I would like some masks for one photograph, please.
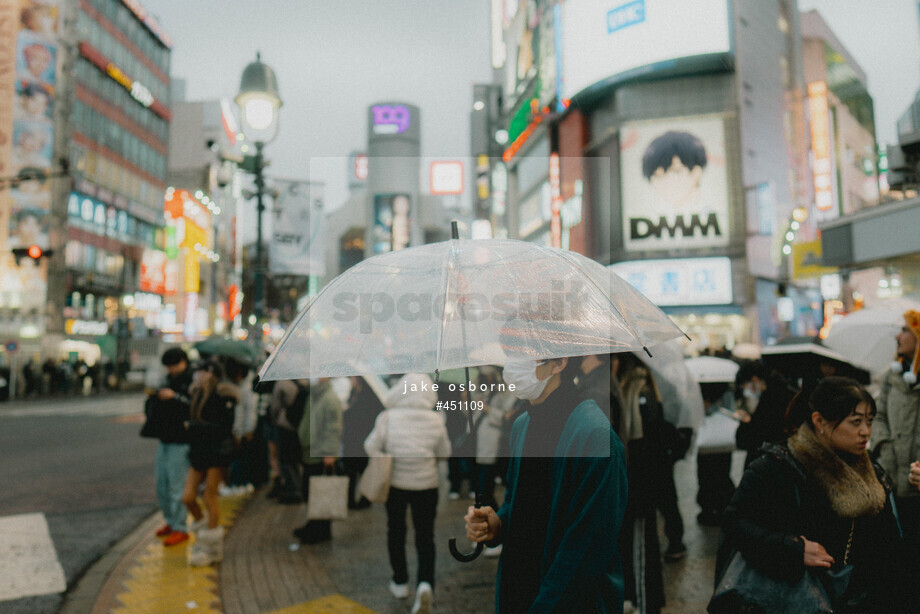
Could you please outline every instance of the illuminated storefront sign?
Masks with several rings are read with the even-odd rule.
[[[103,321],[94,321],[71,319],[65,320],[65,330],[66,334],[98,335],[99,336],[108,334],[109,330],[109,324]]]
[[[836,218],[835,194],[833,172],[831,137],[829,126],[829,115],[826,82],[820,81],[808,84],[808,101],[811,118],[810,122],[813,158],[813,170],[815,197],[815,207],[821,220],[826,220]]]
[[[86,41],[81,41],[78,46],[81,54],[84,57],[110,78],[126,89],[135,100],[168,121],[171,119],[171,114],[166,106],[155,98],[147,87],[125,74],[124,71]]]
[[[697,258],[631,261],[611,265],[612,270],[641,292],[654,303],[660,306],[719,305],[732,303],[732,287],[731,264],[729,257],[716,257],[714,258]]]

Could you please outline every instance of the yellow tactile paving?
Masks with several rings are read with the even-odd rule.
[[[367,608],[339,594],[334,594],[318,599],[273,611],[267,614],[377,614],[372,610]]]
[[[111,610],[112,614],[183,614],[194,613],[201,614],[220,613],[222,609],[220,604],[218,567],[214,566],[194,568],[188,565],[189,548],[194,539],[172,547],[164,547],[160,540],[152,537],[120,583],[123,588],[115,597],[119,605]],[[226,527],[231,527],[240,510],[250,495],[220,497],[219,504],[221,524]]]

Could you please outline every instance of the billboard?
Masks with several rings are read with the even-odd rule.
[[[411,225],[411,201],[408,194],[386,194],[374,196],[373,243],[373,254],[376,254],[399,250],[409,246]]]
[[[273,209],[272,230],[269,259],[271,272],[275,274],[304,276],[325,274],[324,222],[322,185],[303,181],[283,180],[276,180],[275,184],[281,191]]]
[[[561,98],[568,99],[597,83],[664,68],[672,71],[677,69],[682,60],[708,54],[724,54],[730,51],[728,0],[634,0],[566,0],[562,12],[562,51]]]
[[[612,265],[610,268],[658,306],[675,306],[720,305],[732,303],[733,297],[731,263],[729,257],[716,257],[712,258],[696,258],[628,261]]]
[[[729,226],[728,180],[726,168],[724,121],[721,116],[698,116],[627,123],[621,128],[620,176],[622,189],[623,244],[626,251],[706,248],[727,246]]]

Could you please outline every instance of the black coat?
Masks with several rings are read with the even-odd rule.
[[[764,446],[761,455],[750,465],[724,514],[722,540],[716,566],[716,582],[719,579],[733,549],[737,548],[752,567],[773,578],[797,582],[805,571],[803,536],[822,545],[835,560],[834,570],[843,565],[852,521],[835,513],[827,496],[815,477],[793,457],[786,444]],[[883,509],[878,515],[858,517],[855,521],[849,563],[854,566],[851,595],[866,591],[870,609],[854,611],[864,612],[893,613],[916,611],[906,605],[912,599],[907,593],[908,581],[905,574],[906,554],[889,496]],[[881,467],[874,464],[875,473],[888,496],[893,483]]]
[[[765,443],[777,443],[785,440],[784,425],[784,415],[789,404],[795,395],[796,391],[788,386],[782,379],[772,378],[767,382],[767,389],[763,392],[750,422],[740,424],[736,432],[736,444],[739,449],[747,451],[745,468],[759,455],[761,446]]]

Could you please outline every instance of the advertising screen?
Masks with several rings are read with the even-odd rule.
[[[723,119],[718,116],[699,116],[629,123],[624,124],[621,130],[620,182],[622,187],[623,247],[628,251],[706,248],[727,246],[729,241],[729,208]]]
[[[411,204],[409,195],[403,194],[389,194],[385,195],[375,195],[374,203],[373,253],[378,254],[402,249],[409,246],[410,238],[410,228]]]
[[[634,0],[567,0],[563,6],[562,27],[562,98],[571,98],[592,85],[637,69],[672,68],[683,58],[730,51],[728,0]]]

